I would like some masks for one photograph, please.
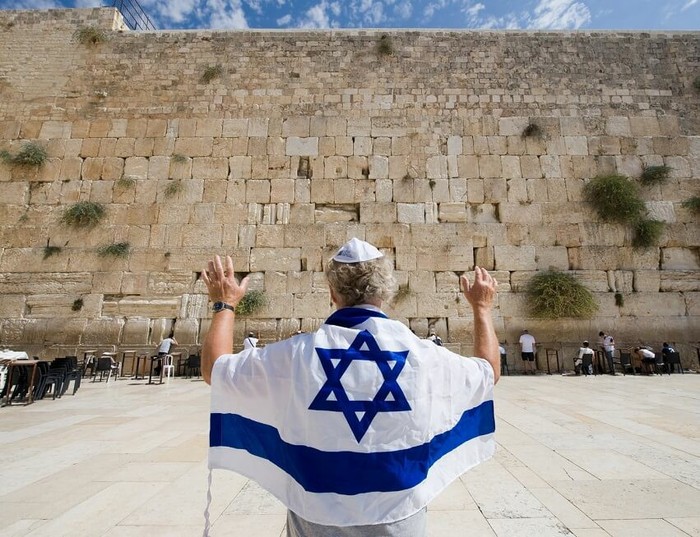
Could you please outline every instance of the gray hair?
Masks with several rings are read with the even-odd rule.
[[[330,287],[345,307],[367,303],[371,300],[389,301],[393,297],[396,287],[396,282],[391,268],[385,256],[376,260],[354,263],[341,263],[331,259],[328,263],[325,273]]]

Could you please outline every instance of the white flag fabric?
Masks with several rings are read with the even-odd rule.
[[[414,335],[404,324],[389,319],[376,308],[366,306],[340,309],[315,333],[301,334],[284,341],[218,358],[213,368],[210,435],[209,467],[233,470],[256,481],[301,518],[322,525],[347,526],[389,523],[406,518],[424,507],[460,474],[493,456],[494,449],[493,371],[487,360],[466,358]]]

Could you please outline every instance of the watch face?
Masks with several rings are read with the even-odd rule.
[[[224,303],[219,301],[218,301],[213,304],[213,310],[214,312],[218,312],[224,309]]]

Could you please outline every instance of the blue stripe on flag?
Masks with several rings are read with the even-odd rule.
[[[493,401],[489,400],[465,412],[454,428],[436,436],[425,444],[401,450],[387,452],[361,453],[345,451],[329,452],[306,446],[290,444],[282,440],[276,428],[235,414],[212,413],[210,421],[210,446],[243,449],[251,454],[268,460],[287,473],[308,492],[351,495],[372,492],[384,492],[404,490],[415,486],[426,479],[430,467],[442,457],[469,440],[495,431],[495,425]]]
[[[333,325],[347,328],[351,328],[364,322],[371,317],[374,317],[387,319],[388,317],[382,312],[364,308],[350,307],[346,307],[335,311],[326,319],[325,324]]]

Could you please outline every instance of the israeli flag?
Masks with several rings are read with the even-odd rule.
[[[402,323],[388,319],[378,308],[364,307],[338,309],[316,333],[297,335],[285,341],[218,358],[213,369],[209,467],[229,469],[253,479],[300,517],[320,525],[347,526],[389,523],[406,518],[424,507],[459,475],[494,455],[493,371],[488,361],[463,357],[416,336]]]

